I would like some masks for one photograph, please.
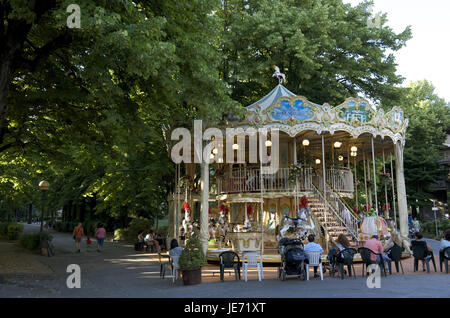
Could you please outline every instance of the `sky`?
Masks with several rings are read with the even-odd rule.
[[[398,65],[397,72],[405,78],[403,85],[407,85],[409,82],[426,79],[431,82],[435,87],[435,93],[446,100],[446,102],[450,102],[450,5],[450,0],[374,0],[373,17],[378,12],[387,13],[387,25],[391,27],[397,34],[402,31],[410,24],[412,31],[412,38],[407,43],[405,47],[394,53]],[[349,3],[355,5],[363,1],[360,0],[344,0],[345,3]]]

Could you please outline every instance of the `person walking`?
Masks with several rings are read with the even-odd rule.
[[[99,223],[95,231],[95,236],[97,240],[97,251],[100,252],[101,252],[101,248],[103,247],[104,240],[106,235],[106,231],[102,223]]]
[[[80,253],[80,246],[82,238],[84,234],[84,230],[82,226],[82,223],[78,223],[78,225],[74,228],[73,233],[73,237],[75,241],[76,252],[79,253]]]

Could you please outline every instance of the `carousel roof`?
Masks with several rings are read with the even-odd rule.
[[[327,104],[319,105],[308,101],[305,97],[296,95],[279,83],[270,93],[258,101],[246,107],[247,112],[244,120],[240,122],[235,122],[231,125],[245,128],[250,127],[262,127],[270,129],[278,129],[292,137],[303,131],[316,131],[318,135],[324,132],[329,132],[333,135],[336,131],[344,131],[356,138],[365,133],[371,134],[375,137],[380,135],[383,140],[386,135],[391,138],[395,144],[398,140],[405,144],[405,134],[408,123],[401,108],[396,106],[386,113],[382,108],[376,110],[369,101],[362,98],[348,98],[341,104],[337,106],[331,106]]]
[[[267,95],[256,102],[246,107],[248,110],[252,110],[259,107],[262,111],[263,110],[269,107],[275,103],[280,97],[286,97],[297,96],[282,85],[280,84],[279,84],[268,94]]]

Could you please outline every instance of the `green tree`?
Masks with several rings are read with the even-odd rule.
[[[275,83],[271,76],[276,64],[287,77],[286,87],[294,92],[305,96],[317,103],[341,103],[347,97],[363,94],[375,100],[390,100],[399,101],[398,90],[395,85],[402,82],[402,77],[396,74],[396,64],[392,52],[400,49],[411,36],[409,27],[399,34],[394,33],[386,24],[386,15],[381,16],[381,27],[369,28],[367,22],[371,15],[366,9],[372,2],[366,1],[354,7],[339,0],[284,0],[280,1],[262,0],[224,0],[222,8],[216,14],[221,17],[223,26],[221,49],[223,53],[221,72],[222,77],[233,89],[233,98],[245,105],[252,103],[272,89]]]
[[[431,192],[429,186],[441,177],[442,172],[437,161],[442,159],[439,154],[446,137],[446,133],[450,128],[450,109],[443,99],[438,96],[434,91],[434,86],[429,82],[424,80],[411,83],[406,89],[406,93],[402,106],[405,111],[405,115],[409,120],[409,125],[407,130],[404,154],[405,181],[407,189],[408,202],[413,206],[413,212],[417,206],[430,205]]]

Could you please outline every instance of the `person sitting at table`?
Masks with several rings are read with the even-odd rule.
[[[179,246],[178,247],[178,243],[176,239],[172,239],[170,246],[169,256],[180,256],[182,252],[183,248]]]
[[[149,230],[151,231],[146,235],[145,239],[145,243],[147,246],[147,247],[151,246],[155,246],[158,253],[159,251],[160,253],[160,248],[159,243],[155,238],[153,232],[153,230]]]
[[[377,255],[379,256],[372,254],[370,255],[371,261],[376,262],[378,265],[382,260],[383,257],[383,264],[387,264],[385,263],[390,260],[388,256],[384,253],[383,245],[382,244],[378,239],[378,235],[372,235],[371,239],[365,242],[364,247],[369,249],[373,252],[380,255]],[[384,266],[379,266],[381,267],[381,271],[384,272],[385,269]]]
[[[444,249],[450,246],[450,228],[448,229],[446,229],[444,233],[444,237],[441,241],[439,253],[440,264],[442,264],[442,262],[444,259]]]
[[[159,234],[158,230],[155,230],[154,234],[154,238],[158,243],[160,247],[164,247],[164,241],[160,234]]]
[[[323,253],[323,249],[320,244],[314,243],[315,237],[313,234],[309,234],[311,235],[308,235],[308,239],[309,243],[307,243],[304,247],[304,251],[306,255],[306,261],[307,265],[309,262],[309,258],[308,253],[313,252],[319,252]],[[318,266],[314,266],[314,278],[319,277],[319,275],[317,273]]]
[[[397,231],[393,229],[389,238],[385,243],[383,247],[383,249],[385,253],[389,251],[394,245],[396,245],[402,248],[406,248],[403,245],[403,243]],[[391,259],[390,254],[391,253],[389,253],[385,255],[390,259]]]
[[[334,268],[337,263],[343,263],[344,259],[342,258],[341,253],[337,253],[339,248],[339,252],[345,249],[350,248],[352,247],[350,242],[347,237],[347,236],[341,233],[338,237],[336,241],[336,247],[330,249],[329,253],[328,254],[328,259],[332,267],[331,272],[335,272],[337,270]]]
[[[411,241],[411,250],[414,246],[418,246],[422,245],[425,248],[426,252],[425,258],[426,257],[430,255],[432,256],[433,255],[433,251],[431,247],[423,240],[423,235],[421,232],[417,232],[416,231],[415,236],[416,239]],[[423,271],[425,271],[425,262],[423,259],[422,262]]]
[[[137,250],[140,251],[143,249],[144,245],[144,239],[143,232],[145,231],[141,230],[138,232],[137,243]]]

